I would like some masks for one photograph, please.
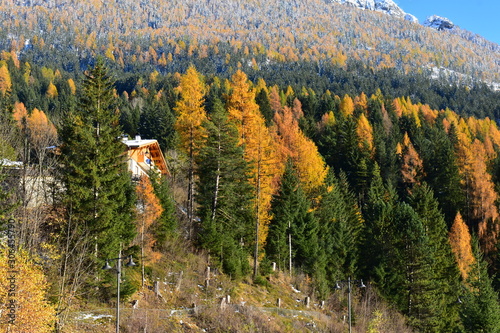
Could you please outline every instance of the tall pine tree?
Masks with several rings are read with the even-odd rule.
[[[290,265],[301,269],[308,274],[313,274],[314,272],[316,257],[318,253],[318,221],[310,210],[310,203],[306,196],[304,191],[301,186],[297,173],[292,163],[289,161],[286,166],[285,171],[281,180],[281,186],[277,194],[273,196],[272,205],[272,218],[269,229],[268,240],[266,246],[266,252],[269,259],[278,263],[280,269],[290,269]]]
[[[319,221],[320,231],[318,236],[319,240],[319,254],[323,256],[319,262],[325,264],[326,277],[329,277],[330,288],[333,288],[336,281],[351,276],[356,276],[359,262],[359,258],[360,240],[362,224],[361,215],[353,193],[349,189],[346,177],[343,172],[338,180],[331,171],[324,191],[321,196],[321,200],[316,211],[316,215]]]
[[[207,135],[206,143],[196,158],[198,182],[196,200],[199,206],[197,215],[201,218],[198,237],[202,246],[211,252],[212,257],[220,262],[225,272],[235,278],[247,274],[250,268],[248,258],[251,253],[253,238],[253,194],[252,187],[249,182],[249,167],[243,155],[243,147],[239,145],[238,131],[233,123],[228,120],[228,115],[220,100],[214,99],[210,120],[204,124]]]
[[[414,187],[409,199],[410,204],[419,216],[424,228],[424,231],[428,239],[428,258],[431,271],[429,275],[430,280],[426,292],[426,296],[423,302],[423,306],[429,309],[430,318],[435,322],[431,324],[440,332],[451,332],[456,330],[459,319],[458,310],[456,301],[458,296],[457,292],[459,285],[459,271],[454,259],[451,247],[448,238],[448,232],[444,216],[438,207],[438,202],[434,197],[432,189],[425,183],[421,185]],[[429,325],[428,321],[425,325]]]
[[[67,210],[72,224],[76,232],[88,242],[95,255],[102,258],[116,256],[121,244],[126,244],[134,238],[134,227],[132,223],[134,197],[130,176],[127,171],[125,147],[119,139],[122,133],[119,124],[119,114],[116,106],[112,80],[109,76],[102,60],[98,60],[93,68],[87,73],[83,83],[83,90],[79,105],[62,130],[62,144],[63,180],[66,190]]]
[[[476,261],[472,265],[465,285],[463,289],[463,294],[460,298],[460,313],[466,332],[481,332],[496,333],[500,332],[500,309],[498,293],[493,289],[491,279],[488,274],[487,269],[487,265],[481,254],[477,240],[474,240],[472,246]]]

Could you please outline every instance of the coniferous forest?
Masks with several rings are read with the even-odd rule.
[[[125,0],[101,9],[116,18],[105,31],[102,15],[97,17],[99,30],[92,31],[85,3],[15,2],[0,5],[10,9],[9,27],[0,29],[7,37],[0,45],[0,215],[3,229],[0,251],[0,330],[8,332],[113,332],[117,299],[121,307],[120,332],[345,332],[352,326],[352,332],[500,332],[500,215],[499,211],[500,175],[500,93],[490,87],[499,74],[494,44],[468,39],[467,31],[443,32],[422,30],[379,13],[362,13],[336,3],[334,21],[355,17],[352,22],[381,25],[373,34],[382,39],[390,20],[396,20],[409,42],[394,46],[391,37],[377,42],[391,44],[390,52],[363,54],[357,44],[367,40],[358,28],[341,27],[338,48],[317,48],[322,29],[314,31],[312,40],[289,32],[309,16],[304,11],[284,33],[283,43],[273,47],[274,29],[269,21],[253,22],[269,29],[261,34],[243,32],[249,28],[239,20],[195,25],[201,17],[224,13],[226,5],[208,14],[203,6],[177,11],[167,23],[161,10],[154,15],[143,2],[140,13],[149,13],[147,25],[139,27],[135,17],[117,15],[128,8]],[[141,177],[132,177],[127,168],[127,153],[123,138],[156,139],[169,167],[165,175],[152,171]],[[429,76],[424,59],[437,66],[446,66],[464,75]],[[73,4],[83,17],[72,29],[61,17]],[[469,48],[490,56],[471,64],[464,63]],[[432,36],[428,49],[418,47],[423,36]],[[245,17],[257,3],[239,7]],[[453,35],[449,45],[455,53],[438,44]],[[190,23],[183,28],[177,25],[183,14]],[[285,8],[278,21],[288,22],[289,13]],[[197,41],[196,26],[208,29]],[[101,268],[121,264],[120,272]],[[29,29],[18,22],[24,16]]]

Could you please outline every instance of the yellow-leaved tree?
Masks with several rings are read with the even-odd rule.
[[[449,233],[449,238],[451,247],[454,254],[460,272],[462,277],[463,281],[467,281],[467,278],[472,265],[475,261],[474,255],[472,251],[471,242],[471,236],[469,230],[467,226],[463,220],[461,215],[458,211],[453,224]]]
[[[356,132],[358,137],[358,147],[363,151],[367,151],[368,155],[373,156],[374,152],[373,134],[373,130],[366,116],[362,113],[358,119]]]
[[[340,105],[340,112],[345,116],[343,117],[347,117],[353,114],[354,110],[354,103],[352,99],[349,95],[346,94],[342,99]]]
[[[4,96],[10,94],[12,88],[12,84],[11,77],[9,72],[8,67],[5,61],[0,61],[0,93]]]
[[[488,171],[488,163],[490,162],[484,144],[479,139],[472,139],[472,134],[467,124],[462,119],[458,124],[457,142],[455,148],[457,153],[459,170],[462,177],[462,185],[467,195],[467,209],[466,220],[471,229],[478,234],[481,246],[486,255],[490,255],[496,251],[496,246],[500,232],[499,220],[500,216],[496,203],[498,198],[491,175]]]
[[[25,194],[21,196],[21,206],[17,213],[22,222],[18,231],[20,239],[26,247],[30,249],[35,246],[40,240],[40,228],[43,222],[45,216],[48,211],[46,208],[50,201],[51,193],[50,179],[49,174],[57,162],[54,155],[49,147],[55,147],[58,143],[57,130],[43,111],[34,108],[29,116],[23,103],[17,102],[14,106],[13,116],[19,129],[22,147],[19,151],[19,157],[26,165],[33,164],[37,166],[30,168],[30,173],[24,172],[19,174],[22,192]]]
[[[203,143],[206,133],[204,129],[201,125],[207,119],[206,112],[203,105],[206,87],[202,81],[201,76],[197,71],[194,66],[190,66],[185,74],[180,77],[180,84],[177,88],[180,97],[176,104],[175,109],[177,116],[175,127],[180,137],[181,147],[188,156],[188,184],[187,207],[187,217],[190,226],[192,224],[194,215],[194,164],[195,158],[199,151],[200,147]],[[190,237],[191,235],[191,226],[190,228]]]
[[[31,258],[27,251],[21,249],[13,252],[9,252],[13,249],[9,247],[0,249],[0,331],[4,332],[27,333],[47,333],[53,331],[56,318],[56,313],[54,305],[50,304],[47,299],[47,292],[49,285],[41,267]]]
[[[154,192],[154,190],[149,177],[142,175],[136,187],[137,203],[136,207],[137,213],[137,228],[138,233],[136,242],[140,244],[141,250],[141,255],[142,287],[144,287],[145,281],[145,264],[149,264],[158,261],[161,256],[161,253],[154,251],[155,240],[150,229],[152,225],[156,222],[161,215],[163,211],[160,201]]]
[[[399,156],[401,160],[401,171],[402,181],[409,192],[411,192],[412,187],[421,183],[422,178],[424,175],[423,162],[418,153],[415,149],[407,133],[405,133],[404,137],[402,142],[398,144],[396,148],[396,152]]]
[[[272,196],[276,188],[274,181],[281,171],[278,163],[275,144],[272,139],[268,129],[265,125],[265,120],[259,111],[259,107],[255,100],[255,92],[252,88],[245,73],[239,70],[231,77],[230,88],[230,93],[226,96],[229,119],[235,123],[238,130],[240,145],[244,146],[244,158],[251,166],[253,177],[249,180],[255,190],[255,215],[256,221],[254,265],[254,275],[257,274],[259,251],[263,246],[267,237],[268,227],[270,219],[269,213]]]
[[[46,95],[46,97],[50,98],[54,98],[58,96],[58,91],[56,86],[51,82],[50,82],[47,88]]]
[[[310,193],[315,189],[322,185],[328,170],[323,159],[319,153],[317,147],[312,140],[306,137],[300,128],[297,117],[302,114],[300,103],[297,99],[294,102],[294,108],[292,109],[287,106],[281,108],[275,111],[274,118],[274,123],[276,124],[275,141],[279,143],[280,147],[280,160],[283,168],[289,157],[295,166],[301,183],[306,193]]]

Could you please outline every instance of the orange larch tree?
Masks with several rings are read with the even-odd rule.
[[[51,82],[50,82],[47,88],[46,95],[46,97],[50,98],[54,98],[58,96],[58,94],[57,87]]]
[[[230,119],[236,123],[240,136],[240,144],[245,143],[252,138],[247,138],[249,132],[253,131],[252,125],[253,126],[258,123],[259,113],[258,114],[259,107],[255,100],[255,91],[250,86],[246,74],[239,69],[232,77],[230,85],[231,92],[227,97],[227,108],[229,113]]]
[[[346,117],[352,115],[354,111],[354,103],[352,99],[349,95],[346,94],[342,99],[340,105],[340,112]]]
[[[159,252],[154,251],[155,240],[150,231],[151,226],[156,222],[161,215],[163,211],[159,198],[155,195],[154,190],[149,177],[143,175],[136,186],[137,201],[138,203],[136,207],[137,213],[137,226],[138,236],[136,241],[140,244],[141,252],[142,285],[144,288],[145,278],[145,274],[144,269],[145,263],[153,263],[157,261],[161,255]]]
[[[206,135],[205,131],[201,125],[207,119],[206,112],[203,105],[205,92],[206,89],[200,75],[196,70],[194,66],[190,66],[185,74],[180,77],[180,84],[177,88],[180,97],[176,104],[175,109],[177,113],[177,119],[175,124],[175,128],[180,135],[181,147],[187,155],[189,163],[188,174],[187,216],[190,227],[194,216],[194,164],[195,158]],[[191,226],[190,228],[190,237],[191,235]]]
[[[19,145],[23,148],[19,150],[19,156],[26,166],[30,165],[29,170],[23,167],[20,177],[22,179],[19,194],[19,199],[22,204],[18,211],[23,222],[20,229],[20,236],[29,251],[34,248],[39,240],[39,228],[47,211],[43,208],[50,202],[50,198],[52,194],[52,181],[49,175],[51,169],[56,165],[56,159],[54,155],[48,147],[53,147],[57,145],[58,139],[56,128],[47,117],[44,112],[35,108],[29,115],[23,103],[16,102],[14,106],[14,111],[13,116],[19,129],[20,139]]]
[[[54,125],[50,121],[44,112],[35,108],[34,108],[31,113],[27,119],[27,125],[29,129],[29,135],[30,141],[34,149],[44,150],[48,147],[56,144],[57,138],[57,131]],[[43,161],[38,161],[41,163]]]
[[[0,92],[3,96],[4,95],[10,94],[12,87],[11,77],[9,72],[8,67],[5,61],[0,61]]]
[[[239,69],[231,78],[230,87],[230,93],[226,96],[229,119],[235,123],[237,128],[240,139],[240,143],[244,148],[244,157],[249,163],[252,170],[253,176],[250,181],[255,190],[256,229],[255,236],[254,273],[256,276],[258,263],[259,251],[265,243],[267,236],[268,226],[270,219],[269,213],[272,196],[276,189],[275,178],[279,176],[281,172],[277,157],[275,144],[272,140],[269,130],[265,125],[265,121],[255,100],[255,92],[248,81],[246,74]]]
[[[406,188],[410,191],[413,186],[421,183],[421,180],[424,175],[423,162],[418,153],[415,149],[407,133],[405,133],[402,143],[398,143],[397,148],[397,153],[401,159],[401,168],[402,182],[404,183]]]
[[[495,251],[496,246],[500,230],[499,221],[499,213],[496,204],[498,197],[494,189],[494,185],[492,178],[487,169],[489,161],[484,144],[477,139],[472,140],[470,131],[466,123],[462,119],[459,123],[457,136],[458,138],[455,148],[457,152],[459,171],[462,178],[462,185],[466,193],[467,200],[466,205],[467,213],[467,217],[466,221],[471,229],[478,234],[481,246],[483,250],[486,254],[490,254]]]
[[[269,99],[271,108],[273,112],[276,112],[281,111],[282,107],[279,91],[277,86],[273,86],[270,90]]]
[[[301,106],[294,103],[295,111],[286,106],[274,114],[274,122],[276,126],[275,141],[279,143],[280,149],[280,160],[285,163],[290,158],[295,166],[302,186],[306,193],[310,193],[315,189],[322,185],[327,173],[327,168],[323,159],[319,153],[315,144],[308,138],[304,134],[300,128],[297,119],[294,115],[299,115],[303,113],[297,109]]]
[[[355,97],[354,101],[355,107],[361,109],[364,113],[367,111],[368,107],[368,99],[365,93],[363,91],[360,95]]]
[[[358,145],[361,150],[367,152],[369,156],[373,156],[374,151],[373,134],[373,129],[365,115],[361,114],[358,120],[356,132],[359,140]]]
[[[464,222],[460,213],[457,213],[453,224],[449,233],[449,238],[452,250],[455,256],[456,261],[463,280],[466,281],[472,264],[476,261],[472,250],[471,241],[471,237],[468,226]]]
[[[498,197],[494,189],[494,184],[487,170],[487,165],[488,161],[483,143],[476,139],[473,143],[471,148],[474,153],[471,166],[472,174],[470,175],[472,181],[470,191],[470,195],[473,217],[479,221],[478,228],[478,235],[486,253],[490,253],[495,251],[499,232],[498,220],[499,216],[498,210],[496,204]]]

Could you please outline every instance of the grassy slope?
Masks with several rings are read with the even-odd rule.
[[[121,313],[121,332],[170,332],[345,332],[347,328],[347,291],[342,290],[332,295],[321,306],[321,300],[315,299],[308,277],[299,274],[291,276],[282,272],[277,272],[256,284],[249,280],[235,281],[213,269],[208,288],[206,284],[207,255],[203,254],[195,254],[186,250],[183,244],[174,242],[164,255],[163,259],[152,267],[152,279],[160,282],[161,298],[156,297],[152,290],[151,281],[148,288],[138,292],[122,304]],[[411,332],[405,325],[402,316],[388,308],[376,294],[376,289],[369,285],[364,291],[353,287],[353,332]],[[111,332],[114,328],[115,304],[95,304],[82,302],[73,311],[63,331],[77,333]],[[230,294],[230,304],[221,305],[221,300]],[[138,309],[133,309],[130,301],[137,299],[139,303]],[[305,304],[305,298],[312,295],[309,308]],[[281,308],[277,307],[277,299],[281,299]],[[136,279],[141,277],[137,274]]]

